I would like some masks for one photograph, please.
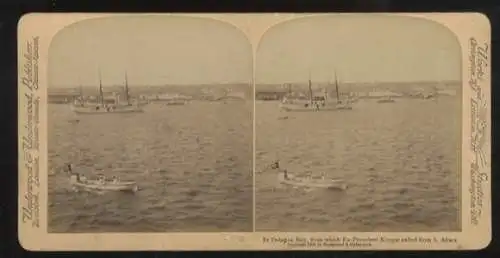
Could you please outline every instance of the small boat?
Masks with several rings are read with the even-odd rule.
[[[111,180],[107,179],[104,175],[99,175],[97,179],[88,179],[85,177],[77,174],[70,176],[70,181],[71,185],[77,189],[95,190],[104,191],[118,191],[133,192],[137,192],[139,189],[136,182],[130,181],[122,181],[117,178]]]
[[[376,102],[380,103],[392,103],[396,101],[390,97],[385,97],[387,98],[380,99]]]
[[[186,101],[182,100],[169,100],[165,101],[162,102],[164,102],[163,105],[168,106],[172,106],[185,105],[186,103]]]
[[[347,190],[347,185],[344,180],[338,179],[330,179],[323,177],[304,177],[294,176],[289,174],[285,175],[285,172],[280,172],[278,175],[278,179],[281,184],[289,185],[293,186],[306,187],[317,188],[332,189]]]
[[[334,189],[341,190],[347,190],[347,184],[341,179],[330,179],[323,176],[318,177],[306,176],[298,176],[292,175],[285,169],[281,169],[279,160],[272,162],[269,168],[273,170],[278,170],[278,181],[282,184],[301,187],[312,188]]]

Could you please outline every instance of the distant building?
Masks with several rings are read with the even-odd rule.
[[[266,101],[273,100],[280,100],[285,96],[286,96],[288,92],[283,90],[284,91],[277,90],[269,91],[265,91],[259,90],[261,91],[257,91],[255,97],[258,100],[268,100]]]
[[[145,95],[141,95],[141,98],[150,100],[151,101],[167,101],[182,100],[186,101],[194,99],[190,96],[182,95],[177,93],[173,94],[163,93],[165,94],[157,94]]]
[[[364,98],[376,98],[393,97],[402,97],[403,95],[401,94],[389,91],[373,91],[369,92],[359,93],[359,97]]]
[[[70,92],[66,93],[49,93],[48,96],[48,103],[57,104],[65,104],[70,103],[75,100],[74,99],[78,97],[80,95],[77,93],[73,93]]]
[[[409,97],[416,98],[421,98],[426,99],[435,97],[435,94],[436,96],[438,92],[434,90],[430,90],[422,88],[416,88],[408,94]]]
[[[439,95],[452,96],[456,96],[457,94],[458,93],[454,90],[440,90],[437,92]]]
[[[216,99],[219,100],[244,100],[246,99],[245,94],[244,92],[231,92],[233,91],[229,92],[225,95],[218,98]]]

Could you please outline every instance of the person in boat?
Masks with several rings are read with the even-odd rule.
[[[119,180],[117,176],[113,176],[112,181],[115,185],[117,182],[118,184]]]
[[[67,166],[68,173],[72,176],[76,176],[77,183],[78,182],[82,181],[81,180],[80,175],[81,174],[73,172],[72,167],[72,166],[73,165],[69,164]]]
[[[315,107],[316,111],[319,111],[320,110],[320,106],[319,102],[315,102]]]
[[[289,179],[288,172],[285,168],[283,171],[284,175],[284,179],[288,180]]]
[[[99,184],[105,184],[106,182],[106,178],[102,175],[100,175],[98,180]]]
[[[279,160],[277,160],[271,164],[271,168],[274,169],[279,169],[280,168],[279,164]]]
[[[279,160],[277,160],[271,164],[271,168],[273,169],[277,169],[280,170],[280,167]],[[284,174],[284,177],[287,181],[289,178],[289,177],[287,169],[284,169],[282,170]]]

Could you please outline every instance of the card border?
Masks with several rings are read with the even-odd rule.
[[[462,233],[436,232],[429,233],[407,232],[343,232],[321,233],[317,232],[303,233],[294,232],[212,233],[125,233],[73,234],[47,233],[47,224],[40,221],[46,221],[47,208],[40,208],[39,227],[31,227],[36,222],[23,223],[24,194],[27,189],[27,183],[34,186],[39,194],[39,206],[47,207],[47,183],[42,179],[47,177],[47,170],[40,169],[39,182],[33,182],[33,178],[28,177],[25,165],[22,137],[26,132],[24,128],[27,118],[23,108],[26,102],[23,97],[27,90],[22,80],[24,47],[27,41],[39,36],[38,71],[38,82],[40,86],[46,85],[47,56],[50,40],[63,27],[75,22],[92,18],[131,15],[169,15],[210,18],[226,22],[239,28],[247,35],[255,50],[262,35],[271,27],[279,23],[298,18],[333,14],[295,14],[291,13],[265,14],[139,14],[80,13],[61,14],[32,13],[22,16],[18,25],[19,94],[18,115],[19,131],[19,197],[18,237],[22,247],[30,251],[48,250],[274,250],[464,250],[475,250],[485,248],[491,240],[491,160],[491,61],[487,59],[483,81],[479,87],[484,95],[478,96],[472,89],[470,84],[471,78],[468,67],[470,61],[469,44],[473,37],[477,43],[491,45],[491,26],[487,17],[479,13],[388,13],[375,15],[418,17],[439,23],[450,29],[457,36],[462,48],[463,72],[462,115]],[[390,236],[401,239],[407,236],[433,238],[447,237],[456,239],[457,243],[443,244],[404,244],[378,243],[370,247],[350,246],[331,248],[290,248],[277,242],[271,243],[265,242],[265,238],[328,237],[371,237]],[[481,101],[484,105],[486,127],[482,133],[486,144],[481,147],[488,165],[474,169],[476,176],[485,177],[486,181],[480,183],[483,190],[481,215],[476,226],[471,224],[471,195],[469,191],[471,183],[478,184],[471,179],[471,167],[478,152],[470,150],[471,127],[479,118],[471,116],[471,101]],[[46,105],[47,88],[39,87],[37,93],[40,100],[40,120],[39,135],[47,135],[47,128],[40,124],[47,119]],[[40,137],[40,149],[46,151],[35,154],[40,156],[40,165],[47,165],[47,137]],[[487,58],[491,56],[491,46],[487,51]],[[335,14],[339,15],[370,15],[368,14]]]

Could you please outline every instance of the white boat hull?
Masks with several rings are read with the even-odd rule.
[[[116,182],[107,181],[103,182],[98,180],[90,180],[84,179],[78,180],[74,177],[71,177],[70,182],[72,186],[78,189],[90,190],[101,191],[115,191],[132,192],[136,192],[139,190],[137,184],[134,182],[124,181]]]
[[[343,180],[337,179],[316,178],[302,177],[298,177],[288,174],[288,178],[285,178],[284,173],[280,172],[278,176],[278,179],[281,184],[299,187],[317,188],[330,189],[336,189],[343,190],[347,189],[347,184]]]

